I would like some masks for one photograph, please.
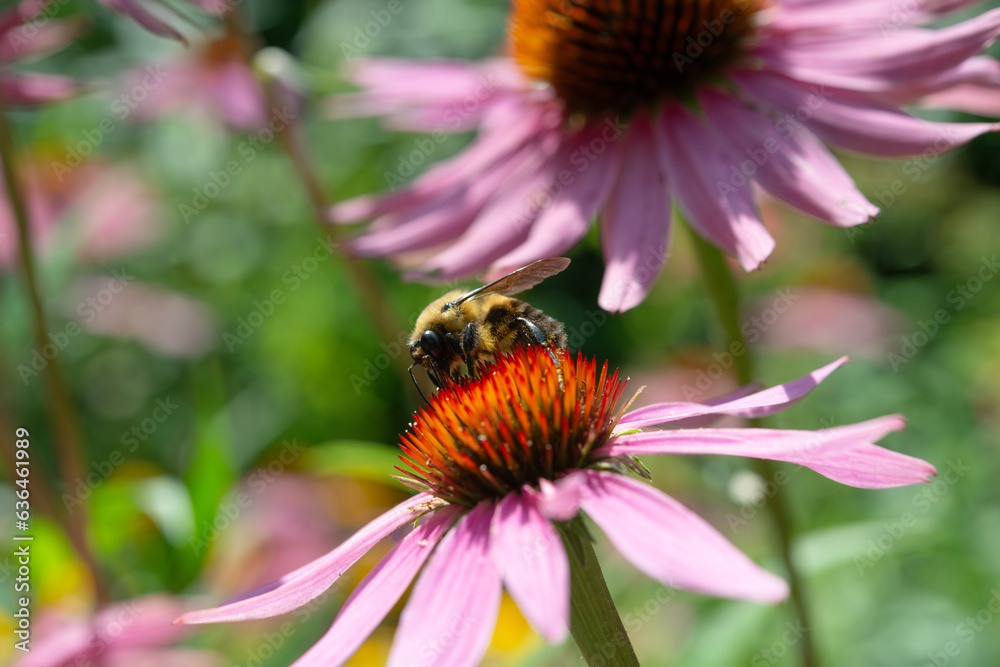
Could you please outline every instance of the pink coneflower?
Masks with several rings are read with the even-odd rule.
[[[918,101],[976,110],[999,109],[1000,65],[979,53],[1000,34],[1000,9],[936,31],[915,26],[973,2],[959,0],[895,3],[865,0],[753,0],[618,2],[603,0],[515,0],[509,31],[509,56],[484,62],[371,60],[356,63],[350,76],[363,92],[333,100],[334,115],[386,115],[396,128],[431,133],[415,142],[384,175],[393,195],[345,201],[331,211],[335,222],[376,221],[352,246],[363,257],[424,253],[415,276],[461,277],[486,269],[496,275],[541,258],[562,255],[585,235],[595,215],[602,217],[600,235],[606,266],[599,302],[606,310],[623,311],[641,303],[668,255],[672,199],[695,231],[753,271],[770,255],[775,243],[757,213],[754,184],[818,220],[843,228],[864,223],[878,213],[823,143],[875,156],[937,155],[998,127],[991,123],[931,123],[903,112],[900,105]],[[478,136],[464,152],[433,167],[409,185],[398,187],[434,155],[446,133],[478,129]]]
[[[179,622],[198,623],[259,619],[289,612],[321,594],[378,542],[407,523],[418,523],[353,591],[329,631],[295,665],[342,665],[359,647],[417,578],[400,619],[389,665],[477,665],[494,631],[502,588],[506,589],[533,627],[550,643],[564,640],[571,622],[570,558],[560,538],[561,527],[581,514],[589,516],[623,555],[646,574],[673,587],[726,597],[774,603],[786,597],[785,581],[760,568],[705,521],[666,494],[623,473],[641,469],[631,455],[661,453],[738,455],[799,463],[844,484],[865,488],[883,488],[925,481],[936,472],[930,464],[871,444],[904,424],[898,415],[814,432],[744,428],[694,428],[722,414],[756,417],[771,414],[799,400],[846,359],[782,386],[709,404],[659,403],[626,413],[620,405],[626,381],[590,360],[559,352],[558,365],[544,348],[532,347],[502,358],[478,379],[460,382],[435,394],[402,438],[403,480],[422,491],[370,523],[335,550],[270,584],[217,608],[185,614]],[[640,430],[667,423],[675,430]]]
[[[213,651],[174,646],[188,633],[170,622],[186,607],[178,599],[167,595],[152,595],[107,605],[91,617],[61,614],[51,610],[43,611],[37,623],[29,652],[17,663],[17,667],[180,667],[221,667],[224,663],[223,656]]]
[[[229,32],[205,43],[190,53],[184,53],[173,61],[157,66],[161,79],[151,87],[143,85],[143,80],[148,80],[148,66],[136,68],[126,79],[122,89],[124,95],[131,95],[130,91],[143,91],[142,99],[128,106],[136,110],[130,116],[136,119],[145,120],[176,112],[199,114],[220,119],[229,127],[238,130],[257,130],[267,126],[268,112],[264,94],[254,74],[245,62],[237,37]]]

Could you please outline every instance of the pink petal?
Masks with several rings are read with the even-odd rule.
[[[476,219],[493,196],[521,170],[530,162],[533,150],[530,146],[524,146],[518,152],[500,157],[482,174],[469,174],[470,180],[452,187],[450,193],[423,205],[410,207],[402,211],[381,217],[372,224],[370,231],[353,239],[350,244],[351,250],[361,256],[378,256],[433,247],[460,237]]]
[[[978,115],[995,117],[1000,116],[1000,83],[969,83],[955,86],[929,95],[919,100],[920,106],[931,108],[941,108],[958,110]]]
[[[539,134],[545,131],[549,120],[546,114],[526,112],[521,105],[510,105],[505,108],[511,119],[510,127],[501,131],[489,130],[481,132],[477,138],[456,157],[438,163],[412,183],[396,193],[380,197],[364,196],[342,202],[331,208],[331,216],[334,222],[352,222],[395,212],[402,212],[409,208],[431,205],[453,194],[455,187],[466,187],[480,175],[490,170],[496,163],[516,154],[529,142],[537,141]],[[397,165],[395,173],[398,177],[403,165],[401,156],[401,163]]]
[[[600,307],[611,312],[623,312],[641,303],[660,273],[668,254],[671,217],[670,200],[665,176],[659,157],[666,148],[659,146],[649,120],[645,114],[635,114],[623,140],[622,152],[625,157],[604,213],[600,231],[606,267],[598,300]]]
[[[444,279],[467,276],[484,270],[488,265],[514,248],[526,238],[533,223],[546,205],[547,194],[554,186],[557,165],[553,154],[558,146],[559,137],[553,134],[543,138],[523,167],[523,172],[513,177],[507,185],[496,193],[467,231],[456,241],[426,263],[424,269],[429,272],[439,272],[437,277]]]
[[[583,502],[583,509],[603,531],[623,556],[643,572],[669,586],[724,597],[774,603],[784,600],[789,588],[784,580],[759,567],[721,535],[717,530],[677,501],[647,484],[613,473],[586,471],[589,484]]]
[[[932,152],[936,154],[956,148],[982,133],[994,131],[1000,126],[984,123],[936,123],[915,118],[872,98],[841,93],[819,86],[808,86],[768,72],[735,72],[732,78],[750,94],[765,104],[776,106],[787,113],[776,127],[780,131],[794,131],[798,124],[804,124],[825,142],[862,153],[891,157],[904,157]]]
[[[0,86],[2,86],[4,97],[8,104],[19,106],[35,106],[68,99],[79,93],[80,84],[70,78],[57,75],[35,73],[25,74],[12,74],[5,71],[0,77]]]
[[[899,415],[890,415],[861,423],[815,431],[780,430],[755,428],[670,430],[629,434],[613,437],[605,446],[594,452],[594,456],[609,456],[656,454],[717,454],[758,458],[797,463],[844,484],[866,488],[886,488],[928,481],[928,477],[936,474],[934,467],[924,461],[871,445],[890,432],[904,429],[905,421]]]
[[[775,196],[809,214],[839,226],[846,227],[868,222],[878,211],[856,188],[851,178],[836,159],[808,130],[782,135],[777,131],[773,120],[744,106],[731,96],[712,91],[701,95],[702,106],[713,123],[741,152],[740,174],[748,174]]]
[[[738,163],[731,149],[714,135],[716,131],[675,106],[664,112],[662,121],[654,125],[659,134],[660,152],[670,189],[691,225],[698,233],[740,261],[745,270],[754,270],[769,256],[775,244],[759,217],[749,182],[736,186],[729,185],[730,170]]]
[[[489,529],[494,508],[491,501],[483,501],[467,514],[443,538],[416,583],[401,615],[395,639],[388,660],[389,667],[471,667],[479,663],[491,640],[498,615],[502,589],[501,580],[489,552]]]
[[[490,274],[503,275],[536,260],[563,254],[585,235],[594,216],[606,200],[616,173],[619,169],[622,152],[615,142],[619,139],[609,124],[600,124],[568,137],[555,160],[559,167],[553,186],[560,189],[531,226],[529,235],[525,242],[495,262]],[[600,155],[590,150],[591,145],[602,147]]]
[[[385,58],[362,59],[351,65],[347,76],[357,85],[365,89],[361,92],[333,97],[329,103],[330,116],[336,118],[367,116],[390,116],[394,128],[415,131],[434,131],[455,132],[471,129],[478,125],[493,102],[505,92],[520,86],[522,79],[518,70],[508,59],[497,59],[479,63],[460,61],[419,61]]]
[[[632,411],[624,415],[620,421],[616,430],[634,429],[712,414],[726,414],[751,418],[758,418],[773,414],[790,406],[808,394],[834,371],[850,361],[846,356],[841,358],[799,379],[726,402],[714,402],[706,404],[675,402],[650,405]]]
[[[286,613],[303,605],[319,595],[328,588],[352,565],[382,539],[398,528],[413,520],[429,509],[428,503],[434,500],[429,494],[418,494],[381,515],[361,529],[340,546],[321,558],[295,570],[278,580],[216,608],[191,612],[182,616],[177,622],[190,624],[199,623],[224,622],[266,618]]]
[[[439,511],[408,534],[362,581],[344,604],[329,631],[298,660],[294,663],[295,667],[342,665],[354,654],[399,600],[439,541],[460,513],[452,506]]]
[[[47,19],[45,23],[32,24],[30,31],[19,27],[6,34],[0,29],[0,34],[3,38],[0,42],[0,61],[8,63],[29,58],[39,58],[62,49],[83,32],[84,24],[82,20],[74,18],[63,20]]]
[[[539,490],[535,496],[536,505],[543,516],[553,521],[567,521],[573,518],[579,511],[582,493],[586,483],[585,477],[574,471],[554,483],[544,479],[539,480]],[[530,489],[525,493],[533,493]]]
[[[57,623],[58,627],[43,635],[37,636],[31,644],[31,650],[17,663],[18,667],[62,667],[81,657],[87,657],[92,651],[97,638],[89,623],[74,619]],[[53,621],[43,617],[43,621]]]
[[[779,4],[777,15],[769,26],[791,34],[814,31],[848,30],[854,33],[867,29],[878,30],[881,35],[903,26],[929,21],[940,15],[974,3],[980,0],[907,0],[904,4],[897,0],[839,0],[835,2],[785,1]]]
[[[886,33],[860,37],[855,35],[793,44],[778,52],[778,61],[848,75],[859,75],[889,82],[897,82],[931,76],[953,67],[983,51],[1000,35],[1000,8],[983,13],[969,20],[949,27],[933,30],[906,28]]]
[[[531,625],[550,643],[560,643],[568,635],[570,590],[569,585],[569,565],[560,536],[549,520],[542,516],[533,500],[518,494],[508,494],[496,508],[491,526],[490,547],[494,562],[503,578],[507,590]]]

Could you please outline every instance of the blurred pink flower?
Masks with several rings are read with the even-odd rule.
[[[83,263],[93,263],[131,254],[158,239],[162,231],[156,195],[133,168],[124,164],[111,165],[97,161],[91,161],[74,169],[62,166],[53,171],[46,166],[31,165],[25,172],[24,188],[34,251],[43,255],[65,247],[74,248],[76,257]],[[4,192],[0,192],[0,269],[10,270],[17,261],[17,228]]]
[[[230,528],[220,535],[213,546],[213,557],[209,575],[223,590],[242,589],[267,583],[321,556],[336,545],[340,534],[331,512],[325,510],[323,482],[306,476],[287,473],[275,477],[265,469],[251,474],[241,487],[240,493],[253,500]]]
[[[178,599],[165,595],[154,595],[109,605],[90,618],[73,617],[44,612],[38,622],[30,652],[17,663],[18,667],[76,667],[83,664],[92,667],[223,667],[223,656],[212,651],[172,647],[188,633],[185,628],[171,623],[184,608]]]
[[[346,663],[417,578],[400,620],[388,665],[477,665],[494,631],[503,586],[531,624],[548,642],[561,642],[569,632],[569,562],[554,521],[567,521],[584,511],[625,557],[646,574],[671,586],[719,596],[775,603],[787,596],[786,582],[759,567],[701,518],[657,489],[620,473],[639,469],[629,457],[646,454],[725,454],[799,463],[843,484],[864,488],[884,488],[926,481],[936,471],[929,463],[872,444],[904,424],[898,415],[814,432],[747,428],[699,428],[721,414],[761,418],[795,403],[845,361],[840,360],[785,385],[709,404],[685,402],[654,404],[623,414],[619,404],[626,382],[583,358],[562,354],[558,366],[546,349],[534,346],[500,359],[486,375],[439,390],[402,438],[404,481],[423,491],[370,523],[332,552],[218,608],[182,615],[183,624],[267,618],[289,612],[321,594],[378,542],[399,528],[420,519],[419,524],[377,565],[348,598],[329,631],[295,665],[324,667]],[[666,424],[679,428],[641,432],[643,428]]]
[[[385,115],[394,128],[431,134],[417,139],[385,176],[393,194],[344,201],[330,211],[334,223],[376,219],[367,232],[353,241],[353,250],[361,256],[396,256],[417,251],[431,254],[413,275],[448,279],[483,271],[498,275],[541,258],[562,255],[586,234],[595,215],[602,216],[600,234],[606,265],[599,303],[610,311],[624,311],[642,302],[668,254],[672,197],[693,228],[749,270],[758,268],[775,246],[759,215],[753,184],[813,217],[840,228],[863,224],[878,212],[823,143],[871,155],[890,157],[941,154],[999,126],[995,124],[929,122],[904,113],[899,105],[946,99],[957,109],[990,109],[1000,90],[1000,63],[980,54],[1000,33],[1000,8],[936,31],[916,27],[972,1],[890,3],[870,0],[731,0],[621,5],[610,15],[599,3],[552,0],[516,0],[510,24],[511,56],[482,62],[365,60],[352,67],[351,78],[363,91],[331,100],[334,116]],[[400,188],[405,179],[433,157],[446,133],[479,130],[471,146]]]
[[[266,127],[268,119],[265,96],[254,74],[246,65],[236,37],[228,33],[221,37],[183,54],[175,60],[157,66],[153,84],[149,85],[149,68],[144,66],[125,77],[124,94],[136,98],[132,118],[146,120],[177,112],[204,114],[224,121],[229,127],[240,130],[255,130]],[[141,90],[142,101],[134,94]]]
[[[76,279],[65,293],[68,317],[78,319],[82,328],[96,334],[136,340],[154,351],[174,357],[195,358],[202,356],[218,342],[216,322],[212,311],[201,301],[161,287],[135,282],[135,275],[117,272],[109,276],[96,276]]]
[[[779,349],[807,349],[838,354],[848,354],[874,359],[883,358],[905,326],[905,316],[871,296],[826,288],[805,286],[779,290],[777,295],[760,300],[745,325],[745,331],[754,342],[764,347]]]
[[[73,19],[55,20],[42,13],[48,4],[48,0],[23,0],[0,12],[0,89],[7,104],[18,106],[30,106],[63,100],[76,95],[81,84],[68,77],[35,72],[17,72],[10,69],[9,64],[26,59],[40,58],[63,48],[80,33],[81,23]]]

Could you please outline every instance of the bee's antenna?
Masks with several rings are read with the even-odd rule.
[[[412,368],[418,363],[414,363],[408,367],[408,371],[412,381],[419,394],[425,403],[430,403],[424,395],[412,373]]]

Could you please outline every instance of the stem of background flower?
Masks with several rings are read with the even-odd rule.
[[[6,113],[6,101],[0,89],[0,158],[7,197],[17,226],[19,256],[31,307],[35,341],[39,351],[49,344],[44,310],[36,276],[30,238],[30,225],[27,209],[20,188],[14,164],[14,141]],[[44,367],[50,399],[47,404],[54,439],[56,466],[65,488],[68,492],[84,477],[83,448],[78,421],[57,358],[52,357]],[[62,524],[79,557],[91,574],[96,598],[100,604],[110,599],[96,561],[87,543],[86,528],[89,524],[85,506],[80,506],[78,520],[73,521],[57,507],[53,508],[53,518]]]
[[[323,234],[336,243],[340,237],[339,228],[331,223],[327,198],[312,167],[300,140],[298,124],[293,122],[284,130],[276,133],[296,172],[308,196],[314,215],[314,220]],[[378,279],[366,264],[346,254],[341,253],[349,275],[359,290],[363,307],[366,309],[380,336],[386,342],[396,341],[401,330],[397,319],[389,309],[388,300],[382,292]],[[227,13],[225,20],[228,29],[240,45],[240,51],[245,64],[252,70],[256,53],[260,50],[259,39],[245,29],[238,9]],[[265,95],[268,109],[277,109],[282,107],[275,81],[260,82]],[[404,383],[408,384],[411,380],[400,364],[393,364]]]
[[[637,667],[639,664],[608,589],[592,544],[592,539],[581,518],[577,516],[569,522],[556,524],[565,546],[570,566],[571,603],[570,618],[570,631],[588,665],[621,666]]]
[[[738,381],[741,386],[753,382],[755,373],[753,355],[742,334],[740,318],[740,299],[737,284],[722,252],[688,227],[696,252],[702,276],[727,339],[727,350],[734,358]],[[806,630],[799,642],[801,659],[804,667],[817,667],[819,663],[812,639],[812,627],[802,580],[794,564],[791,553],[792,524],[790,511],[784,493],[779,487],[765,506],[773,519],[782,559],[785,565],[790,586],[790,598],[798,619]],[[761,459],[753,459],[752,463],[756,473],[764,480],[773,480],[778,470],[773,462]],[[752,426],[761,426],[761,419],[750,420]]]

